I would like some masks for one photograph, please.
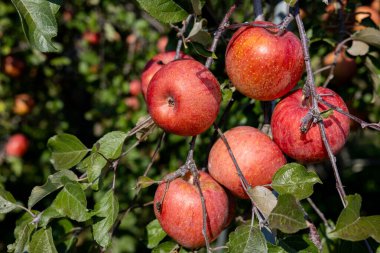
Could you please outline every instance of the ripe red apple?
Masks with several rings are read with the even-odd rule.
[[[98,45],[100,42],[100,33],[89,31],[85,31],[83,35],[83,39],[89,43],[89,44],[94,45]]]
[[[18,157],[22,157],[26,152],[28,148],[29,144],[29,142],[26,136],[22,134],[13,134],[8,140],[5,146],[5,151],[6,155],[11,156]]]
[[[32,97],[28,94],[24,93],[17,95],[14,100],[13,111],[14,113],[18,115],[23,116],[29,113],[33,109],[34,105],[34,101]]]
[[[202,64],[192,59],[184,59],[171,62],[162,67],[153,77],[148,88],[147,95],[147,104],[149,113],[156,124],[166,131],[172,133],[183,136],[193,136],[201,133],[208,129],[216,119],[218,113],[221,100],[221,95],[220,86],[214,75]]]
[[[7,75],[15,78],[20,76],[22,73],[24,69],[25,65],[23,61],[13,56],[9,55],[10,56],[6,56],[4,62],[4,73],[7,74]]]
[[[336,65],[334,69],[334,78],[330,81],[334,84],[339,85],[339,86],[348,82],[356,75],[357,67],[355,60],[347,56],[344,50],[343,50],[338,54],[337,58],[337,62]],[[323,60],[323,62],[325,66],[330,65],[334,62],[335,54],[334,52],[331,52],[325,56]],[[329,73],[329,69],[325,72]]]
[[[248,97],[263,101],[273,100],[282,96],[289,92],[297,83],[300,79],[304,69],[304,62],[301,41],[292,33],[287,31],[281,35],[277,35],[278,29],[268,29],[248,26],[240,28],[232,37],[226,49],[226,71],[231,81],[238,91]],[[269,22],[258,21],[254,24],[274,25]]]
[[[160,70],[162,67],[175,59],[176,52],[174,51],[171,51],[167,52],[158,54],[151,59],[145,66],[141,76],[141,89],[144,96],[145,100],[147,100],[147,92],[148,86],[152,78],[158,70]],[[181,52],[180,54],[180,58],[191,59],[193,58]]]
[[[165,52],[167,44],[168,44],[168,37],[166,36],[162,36],[164,37],[160,37],[158,40],[156,45],[159,52],[161,53]]]
[[[140,107],[140,103],[137,97],[131,96],[133,97],[127,97],[124,99],[124,103],[130,108],[135,111],[139,109]]]
[[[278,103],[273,112],[271,123],[273,139],[284,153],[296,160],[303,162],[317,162],[329,157],[324,147],[319,128],[315,123],[305,134],[300,131],[301,121],[308,112],[308,107],[303,104],[302,97],[302,90],[299,89]],[[350,126],[350,119],[339,113],[334,111],[332,115],[323,120],[326,130],[327,139],[331,147],[335,155],[344,145],[349,134]],[[323,95],[323,99],[327,102],[336,106],[348,112],[347,106],[339,95],[327,88],[317,87],[317,93]],[[319,108],[321,112],[328,110],[327,106],[319,104]]]
[[[263,185],[270,184],[273,176],[280,167],[286,163],[286,159],[277,145],[266,135],[257,129],[249,126],[239,126],[229,130],[224,134],[228,142],[240,168],[244,176],[252,187]],[[228,189],[235,195],[241,198],[248,198],[242,186],[234,164],[223,141],[219,138],[215,143],[210,151],[208,163],[208,169],[211,176],[217,181]]]
[[[154,199],[154,211],[156,216],[164,231],[171,237],[184,247],[193,249],[205,246],[205,241],[202,234],[203,220],[202,206],[200,196],[197,188],[193,183],[193,176],[186,176],[183,178],[178,178],[171,182],[162,203],[161,210],[157,210],[157,203],[162,201],[165,190],[166,184],[160,184],[156,191]],[[205,201],[207,213],[207,233],[210,241],[214,241],[217,237],[226,226],[228,221],[229,204],[229,200],[227,195],[223,188],[210,176],[204,172],[200,172],[199,181]]]
[[[136,96],[140,94],[141,92],[141,82],[139,80],[135,79],[131,81],[130,84],[129,88],[129,92],[132,96]]]

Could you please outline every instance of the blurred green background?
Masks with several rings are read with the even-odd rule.
[[[49,161],[50,157],[46,144],[50,136],[64,132],[75,134],[88,148],[107,132],[115,130],[129,131],[141,117],[147,114],[144,99],[131,85],[133,80],[138,80],[147,61],[162,50],[174,50],[176,43],[176,35],[168,25],[161,24],[140,9],[135,1],[88,0],[84,1],[65,1],[57,17],[59,25],[58,36],[55,40],[60,50],[56,53],[42,53],[30,48],[24,36],[17,12],[10,1],[0,1],[0,185],[13,194],[17,200],[25,204],[33,187],[44,183],[46,179],[54,170]],[[337,158],[343,183],[348,194],[359,193],[363,198],[362,215],[380,214],[378,201],[380,194],[380,133],[370,130],[362,130],[358,124],[353,123],[351,135],[347,144]],[[370,48],[371,56],[356,57],[357,72],[353,78],[343,83],[335,82],[329,86],[343,97],[353,113],[367,121],[380,122],[379,77],[380,72],[379,49]],[[323,66],[323,57],[333,50],[339,38],[336,12],[330,13],[327,21],[321,16],[326,13],[324,4],[320,1],[300,1],[305,14],[304,21],[311,43],[312,62],[314,70]],[[134,188],[137,178],[144,173],[161,133],[157,131],[122,160],[118,167],[116,191],[122,210],[127,209],[134,195]],[[123,221],[114,238],[112,252],[147,252],[145,227],[154,217],[151,207],[135,208]],[[186,158],[189,139],[168,135],[148,177],[157,179],[181,166]],[[335,181],[328,162],[308,166],[317,171],[324,185],[317,185],[312,197],[328,218],[335,220],[342,209],[335,187]],[[239,125],[249,125],[259,127],[263,121],[262,109],[259,101],[252,101],[234,92],[235,102],[223,126],[224,130]],[[206,2],[202,15],[208,20],[208,29],[213,32],[233,1],[210,1]],[[21,213],[14,212],[0,216],[0,252],[6,252],[6,245],[14,242],[13,229]],[[20,158],[6,156],[4,150],[5,145],[10,136],[16,133],[23,133],[29,140],[29,148],[26,154]],[[220,41],[216,54],[218,58],[211,69],[222,84],[229,84],[224,69],[224,51],[232,32],[228,31]],[[212,130],[202,135],[197,141],[195,156],[199,167],[204,166],[210,146]],[[244,1],[233,15],[233,22],[252,20],[253,10],[251,1]],[[94,246],[91,240],[91,231],[87,229],[80,235],[78,252],[91,252]],[[31,111],[22,115],[15,109],[16,97],[25,93],[33,106],[27,106]],[[137,203],[143,204],[153,200],[155,186],[144,190]],[[267,20],[273,20],[276,1],[266,1],[264,8]],[[249,204],[242,201],[239,205],[238,214],[243,216],[250,213]],[[205,59],[190,47],[184,50],[203,63]],[[47,198],[34,208],[43,210],[52,198]],[[346,10],[348,16],[359,2],[351,1]],[[89,206],[103,190],[97,193],[88,195]],[[320,86],[325,79],[325,75],[317,74],[316,83]],[[225,91],[222,109],[226,107],[230,94]],[[113,178],[110,172],[104,184],[109,184]],[[312,217],[319,223],[318,217],[310,211]],[[132,138],[127,145],[131,145],[137,140]],[[372,63],[368,65],[368,57]]]

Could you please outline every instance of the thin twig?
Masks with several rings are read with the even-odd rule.
[[[311,198],[307,198],[307,202],[308,201],[310,205],[313,209],[323,222],[325,226],[332,229],[332,228],[325,217],[325,215],[323,213],[312,200]]]
[[[346,195],[341,181],[338,169],[336,165],[336,160],[326,136],[325,127],[323,121],[320,116],[320,112],[318,106],[318,102],[316,88],[314,82],[314,78],[310,60],[308,40],[303,23],[299,14],[299,8],[297,3],[294,11],[295,17],[301,40],[307,74],[307,78],[306,83],[304,89],[304,94],[306,98],[311,100],[311,105],[309,109],[312,115],[317,115],[312,117],[313,122],[318,122],[319,130],[320,128],[321,137],[333,168],[335,178],[336,182],[336,187],[342,202],[343,206],[346,206],[346,202],[345,199]]]
[[[263,11],[262,6],[261,0],[253,0],[254,12],[255,17],[255,21],[263,21],[264,19]]]
[[[175,60],[179,59],[180,58],[180,54],[182,46],[183,43],[185,39],[184,34],[186,31],[187,27],[193,16],[194,15],[189,15],[183,23],[182,28],[178,30],[178,31],[177,35],[178,39],[176,50]]]

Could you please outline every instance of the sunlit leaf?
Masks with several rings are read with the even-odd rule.
[[[369,45],[374,46],[378,48],[380,48],[380,30],[373,28],[367,28],[357,32],[350,36],[354,40],[361,41],[368,44]]]
[[[264,214],[265,218],[268,218],[272,210],[273,210],[277,203],[277,199],[274,195],[268,188],[261,186],[257,186],[253,188],[250,188],[248,191],[249,196],[253,199],[255,204],[260,211]]]
[[[52,234],[52,230],[50,227],[46,229],[42,228],[34,233],[30,242],[29,247],[30,253],[57,253],[56,247],[55,247]]]
[[[72,171],[68,170],[57,171],[56,173],[49,176],[46,183],[43,185],[34,187],[28,200],[28,208],[30,209],[37,203],[42,199],[51,193],[60,188],[64,186],[64,183],[68,181],[68,180],[75,181],[78,179],[76,175]]]
[[[150,249],[155,248],[167,234],[163,230],[159,223],[157,219],[155,219],[148,224],[146,228],[147,231],[148,241],[147,247]]]
[[[365,217],[360,217],[361,200],[361,196],[357,194],[353,195],[350,195],[346,197],[347,205],[343,210],[338,218],[335,229],[328,235],[334,238],[338,238],[351,241],[358,241],[366,239],[369,237],[371,237],[378,242],[380,242],[380,215],[369,216]]]
[[[289,4],[289,5],[293,7],[297,2],[297,0],[285,0],[285,2]]]
[[[192,6],[195,14],[197,15],[201,15],[201,12],[204,5],[206,1],[204,0],[191,0]]]
[[[288,194],[284,194],[278,196],[278,202],[276,206],[273,210],[268,219],[270,228],[276,228],[280,230],[285,233],[294,233],[302,229],[307,228],[307,225],[304,219],[304,214],[302,208],[293,195]]]
[[[21,253],[25,252],[25,250],[28,246],[30,238],[31,235],[35,228],[35,227],[31,222],[33,221],[33,217],[28,213],[25,213],[21,218],[17,220],[16,225],[16,227],[14,231],[15,241],[13,244],[7,246],[8,250],[8,252]]]
[[[144,176],[141,176],[138,178],[137,187],[146,188],[158,182],[148,177]]]
[[[48,143],[48,147],[52,153],[51,161],[56,170],[69,169],[77,164],[85,157],[89,150],[76,136],[68,134],[60,134],[54,136],[49,139]]]
[[[229,235],[229,239],[227,243],[229,253],[267,253],[268,251],[266,240],[263,234],[258,227],[254,226],[252,228],[250,224],[242,225],[236,228],[236,230]]]
[[[176,243],[172,241],[168,241],[161,244],[160,244],[152,250],[152,253],[187,253],[188,251],[181,247]]]
[[[62,215],[70,218],[79,222],[88,220],[91,217],[87,211],[87,202],[85,194],[81,187],[79,183],[75,182],[68,182],[64,187],[58,194],[54,201],[53,200],[52,206],[56,211]]]
[[[144,10],[148,12],[151,16],[160,21],[164,23],[174,23],[179,22],[185,19],[188,15],[188,13],[180,6],[174,1],[172,0],[137,0],[137,1]]]
[[[369,51],[369,45],[367,43],[360,41],[353,41],[351,47],[348,49],[347,50],[348,53],[353,56],[362,56],[366,55]]]
[[[114,131],[108,133],[98,140],[94,146],[96,147],[98,153],[102,154],[102,155],[108,159],[115,159],[119,157],[121,153],[123,145],[124,142],[127,136],[127,134],[123,132],[119,131]]]
[[[314,184],[318,183],[322,183],[316,173],[312,171],[307,171],[305,167],[299,164],[295,163],[290,163],[285,165],[278,170],[273,177],[271,186],[280,194],[284,194],[288,193],[293,195],[299,200],[309,197],[313,192],[313,188]]]
[[[119,212],[119,203],[113,191],[109,190],[100,200],[100,201],[96,203],[94,210],[96,217],[97,222],[93,223],[93,232],[94,238],[99,245],[105,248],[107,248],[111,242],[111,236],[109,232],[116,220]]]
[[[16,201],[11,193],[5,190],[0,187],[0,214],[2,213],[6,213],[10,212],[18,206],[15,205]]]
[[[62,2],[61,0],[52,1],[40,0],[11,0],[18,12],[24,32],[30,44],[34,47],[43,52],[53,52],[58,51],[53,42],[52,38],[56,37],[58,31],[57,24],[55,16]]]

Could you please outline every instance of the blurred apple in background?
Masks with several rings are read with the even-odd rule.
[[[14,113],[18,115],[23,116],[31,112],[35,104],[34,100],[29,94],[24,93],[16,95],[12,109]]]

